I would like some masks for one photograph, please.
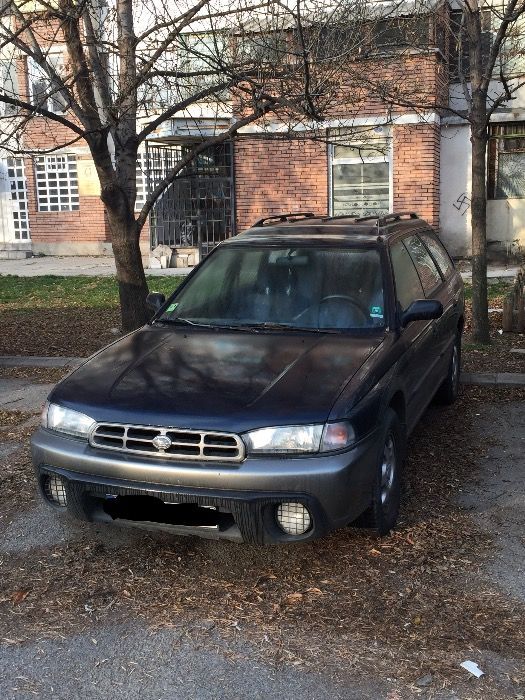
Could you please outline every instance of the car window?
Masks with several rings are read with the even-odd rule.
[[[440,273],[429,253],[418,236],[412,235],[404,239],[404,243],[416,267],[418,273],[426,296],[428,296],[441,284],[442,280]]]
[[[453,264],[448,253],[444,247],[431,233],[421,232],[419,235],[430,251],[442,273],[447,278],[451,276],[454,270]]]
[[[249,245],[249,246],[226,246],[215,251],[168,305],[162,320],[219,326],[249,326],[280,324],[293,328],[349,330],[385,326],[382,268],[378,249],[325,247],[281,247]]]
[[[391,257],[395,282],[397,299],[403,311],[407,309],[413,301],[424,298],[424,291],[418,274],[412,259],[402,241],[391,246]]]

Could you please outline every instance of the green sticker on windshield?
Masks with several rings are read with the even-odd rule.
[[[171,313],[172,312],[177,308],[178,304],[179,303],[173,303],[169,305],[166,311],[167,313]]]
[[[370,317],[373,318],[377,318],[382,319],[384,318],[382,310],[382,307],[378,306],[372,306],[370,312]]]

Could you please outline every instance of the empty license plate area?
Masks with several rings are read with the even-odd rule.
[[[131,496],[118,496],[108,495],[104,501],[104,511],[114,520],[128,520],[138,522],[150,522],[173,525],[220,530],[224,530],[234,525],[234,519],[231,513],[223,512],[212,506],[203,506],[196,503],[167,503],[156,497],[143,495]]]

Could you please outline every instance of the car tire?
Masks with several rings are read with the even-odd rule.
[[[395,527],[399,514],[401,495],[401,477],[405,448],[405,432],[397,414],[393,409],[388,408],[385,414],[381,436],[381,446],[377,459],[372,498],[370,505],[357,521],[356,525],[373,529],[380,536],[386,535]]]
[[[436,394],[436,401],[443,405],[450,405],[455,402],[459,393],[459,389],[461,366],[461,335],[458,333],[455,340],[447,372],[447,376],[440,386]]]

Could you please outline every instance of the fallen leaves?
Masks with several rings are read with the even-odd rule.
[[[14,592],[11,597],[11,602],[12,600],[13,605],[18,605],[20,604],[26,599],[30,592],[29,590],[20,590]]]
[[[431,409],[410,440],[406,470],[407,494],[399,529],[380,541],[364,531],[346,528],[316,542],[270,548],[139,533],[128,534],[85,524],[85,536],[51,547],[0,558],[0,639],[29,639],[70,634],[111,620],[137,618],[153,628],[180,626],[186,630],[193,620],[210,620],[214,634],[227,639],[238,635],[276,662],[316,667],[330,664],[385,676],[391,673],[412,683],[431,669],[436,685],[465,675],[455,662],[469,648],[483,648],[494,654],[525,655],[524,606],[508,598],[478,573],[491,552],[491,538],[476,528],[475,520],[455,503],[459,489],[466,490],[479,472],[479,456],[487,453],[487,438],[475,432],[476,413],[485,412],[484,404],[524,399],[525,392],[468,387],[454,408]],[[18,507],[32,479],[28,451],[20,454],[17,463],[7,460],[0,478],[10,490],[10,501]],[[21,603],[13,604],[12,592],[29,590],[33,591]],[[505,695],[487,691],[484,700]],[[193,634],[204,634],[195,622]]]

